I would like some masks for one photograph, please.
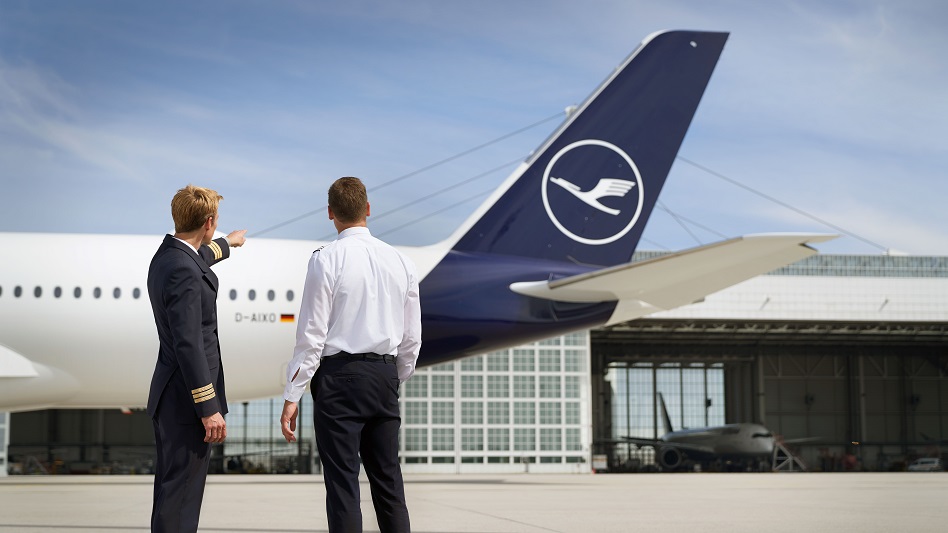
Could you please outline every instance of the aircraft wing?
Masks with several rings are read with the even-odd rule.
[[[0,345],[0,378],[36,377],[39,375],[32,363],[27,358],[16,352],[4,346]]]
[[[759,234],[740,237],[639,262],[629,263],[556,280],[512,283],[509,288],[517,293],[538,298],[569,302],[632,301],[638,304],[628,306],[625,313],[617,312],[606,325],[622,322],[658,311],[671,309],[698,301],[707,295],[818,253],[808,245],[833,239],[837,235],[819,234]]]
[[[714,455],[714,449],[709,446],[702,446],[678,442],[652,439],[629,437],[623,437],[617,442],[626,443],[631,443],[640,447],[645,446],[650,446],[656,449],[656,453],[659,449],[666,448],[674,448],[686,454],[697,455]]]
[[[5,346],[0,345],[0,405],[6,411],[20,411],[47,408],[72,397],[79,389],[79,383],[72,376],[58,368],[40,364]]]

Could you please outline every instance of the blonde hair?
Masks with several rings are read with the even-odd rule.
[[[172,216],[174,221],[176,233],[188,233],[200,229],[209,217],[217,217],[219,203],[224,197],[211,189],[190,185],[178,190],[171,202]]]
[[[367,208],[367,194],[364,184],[357,177],[342,177],[335,181],[328,190],[328,204],[336,218],[342,223],[347,224],[361,221],[366,218]]]

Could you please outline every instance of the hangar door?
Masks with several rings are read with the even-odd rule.
[[[813,470],[840,468],[839,458],[854,455],[860,469],[897,469],[915,457],[941,454],[939,445],[948,442],[948,325],[933,323],[904,324],[711,321],[643,319],[591,332],[594,443],[613,443],[626,435],[653,438],[664,433],[652,392],[663,392],[675,429],[739,422],[759,422],[790,443]]]

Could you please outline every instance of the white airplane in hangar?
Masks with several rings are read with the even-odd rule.
[[[433,245],[402,249],[419,267],[424,342],[418,364],[428,365],[594,327],[619,323],[696,301],[713,292],[817,253],[810,245],[833,237],[813,234],[773,234],[745,236],[637,263],[629,263],[728,36],[725,32],[668,31],[651,34],[447,240]],[[158,345],[153,318],[144,287],[148,265],[163,236],[0,233],[0,248],[9,251],[0,265],[0,411],[70,408],[140,407],[144,405]],[[230,259],[214,266],[221,282],[218,297],[219,325],[228,396],[237,401],[279,395],[294,343],[295,321],[307,260],[321,242],[253,238]]]
[[[703,465],[705,469],[730,463],[747,468],[757,468],[766,463],[769,469],[775,458],[774,452],[777,445],[774,434],[763,425],[751,423],[736,423],[719,426],[689,428],[674,430],[662,393],[656,393],[661,408],[663,425],[665,433],[658,439],[651,439],[635,437],[625,437],[613,442],[634,444],[639,447],[652,447],[655,451],[655,459],[664,471],[674,471],[693,464]]]

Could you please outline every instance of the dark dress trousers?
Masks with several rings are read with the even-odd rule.
[[[147,412],[153,419],[157,453],[151,526],[153,532],[196,532],[210,457],[210,444],[204,442],[205,432],[201,418],[220,412],[223,416],[227,411],[219,343],[216,304],[218,281],[210,266],[228,257],[230,249],[224,237],[199,248],[200,257],[188,246],[167,234],[149,266],[147,286],[157,328],[160,346],[147,404]]]
[[[337,354],[322,359],[311,390],[314,401],[315,433],[326,485],[334,490],[327,490],[326,503],[330,533],[362,533],[359,483],[360,459],[370,483],[372,499],[381,533],[399,533],[411,531],[398,456],[398,434],[401,421],[399,411],[398,378],[394,356]]]

